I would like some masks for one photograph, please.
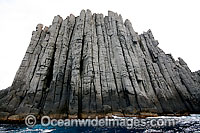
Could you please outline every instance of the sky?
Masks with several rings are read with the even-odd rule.
[[[78,15],[82,9],[89,9],[94,13],[102,13],[107,16],[108,9],[122,15],[123,19],[129,19],[132,23],[134,30],[140,34],[144,31],[151,29],[155,38],[160,42],[159,47],[167,53],[171,53],[176,60],[179,56],[185,60],[192,71],[200,70],[200,62],[198,58],[200,55],[200,13],[200,0],[97,0],[26,0],[0,0],[0,76],[0,89],[4,89],[10,86],[25,54],[31,38],[32,32],[38,23],[41,23],[46,26],[50,26],[55,15],[60,15],[64,19],[71,14]]]

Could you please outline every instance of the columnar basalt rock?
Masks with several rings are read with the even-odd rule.
[[[158,41],[154,39],[153,33],[149,30],[140,35],[135,32],[130,21],[128,20],[123,21],[122,16],[110,11],[105,17],[101,14],[93,14],[88,10],[82,10],[79,16],[70,15],[64,20],[59,16],[55,16],[51,26],[43,28],[43,24],[38,24],[35,31],[33,31],[31,41],[11,87],[5,90],[0,91],[0,120],[12,120],[13,116],[19,116],[16,118],[22,118],[28,114],[34,114],[38,116],[47,115],[54,117],[66,117],[70,118],[96,116],[104,116],[110,114],[119,114],[124,116],[137,115],[146,113],[167,114],[196,113],[200,113],[200,71],[192,73],[183,59],[180,58],[176,61],[170,54],[166,54],[158,46]]]
[[[200,70],[193,73],[194,74],[194,78],[195,82],[197,82],[200,86]]]

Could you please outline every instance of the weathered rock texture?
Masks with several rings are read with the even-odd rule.
[[[151,30],[139,35],[134,30],[129,20],[123,21],[121,16],[113,12],[109,11],[107,17],[100,14],[93,14],[88,10],[86,11],[82,10],[79,16],[70,15],[64,20],[59,16],[55,16],[51,26],[43,28],[43,24],[38,24],[35,31],[33,31],[31,41],[19,69],[16,74],[14,81],[10,89],[4,90],[0,92],[0,119],[15,119],[27,114],[48,115],[64,117],[86,117],[90,115],[105,115],[110,113],[127,115],[145,113],[169,114],[176,113],[196,113],[200,112],[200,72],[192,73],[185,62],[180,58],[176,62],[170,54],[165,54],[158,46],[158,41],[154,39]]]

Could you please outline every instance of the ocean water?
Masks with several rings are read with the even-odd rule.
[[[124,127],[79,127],[73,127],[75,126],[69,127],[54,127],[52,126],[44,127],[40,124],[38,124],[31,128],[26,126],[27,125],[19,124],[0,124],[0,132],[5,133],[7,132],[8,133],[12,132],[15,133],[15,132],[20,133],[25,133],[30,132],[30,133],[34,132],[48,133],[50,132],[55,133],[65,132],[74,133],[82,133],[95,132],[99,133],[103,132],[108,133],[117,133],[124,132],[122,133],[130,132],[134,133],[135,132],[147,133],[152,132],[165,132],[170,133],[179,132],[194,133],[192,132],[199,133],[200,133],[200,115],[199,114],[195,114],[188,116],[174,117],[170,117],[162,116],[158,118],[167,119],[178,119],[178,122],[173,126],[152,127],[147,127],[149,128],[143,127],[133,127],[132,129],[128,129]],[[155,119],[150,117],[147,119]]]

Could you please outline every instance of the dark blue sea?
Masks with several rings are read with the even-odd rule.
[[[76,126],[68,127],[54,127],[52,126],[44,127],[40,124],[36,124],[35,126],[31,128],[26,126],[27,125],[19,124],[0,124],[0,132],[5,133],[7,132],[8,133],[12,132],[15,133],[15,132],[20,133],[31,133],[33,132],[50,133],[48,132],[57,133],[63,132],[68,133],[82,133],[95,132],[99,133],[103,132],[108,133],[120,133],[133,132],[131,133],[138,132],[144,133],[157,132],[164,132],[168,133],[181,132],[191,133],[195,132],[196,133],[200,133],[200,115],[198,114],[194,114],[189,116],[173,117],[170,117],[170,118],[178,119],[178,122],[173,126],[152,127],[147,127],[149,128],[143,127],[133,127],[132,129],[128,129],[125,127],[80,127],[74,127]],[[163,116],[161,116],[162,119],[169,118],[169,117]],[[155,119],[153,118],[147,118],[150,119]]]

